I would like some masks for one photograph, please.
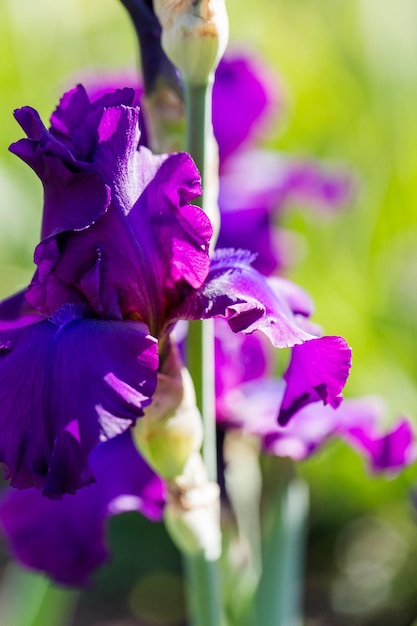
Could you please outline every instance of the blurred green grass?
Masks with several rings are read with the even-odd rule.
[[[417,95],[417,4],[412,0],[264,0],[255,2],[228,0],[232,42],[261,54],[278,74],[288,100],[284,118],[265,140],[267,145],[294,155],[319,157],[347,165],[358,177],[361,189],[351,208],[329,220],[295,208],[285,216],[285,225],[301,232],[308,242],[308,257],[290,272],[292,278],[308,289],[316,303],[317,319],[329,334],[343,334],[353,348],[353,368],[346,395],[380,393],[388,400],[390,420],[399,415],[417,416],[417,209],[417,117],[414,112]],[[64,89],[86,77],[125,70],[136,66],[136,44],[126,13],[116,0],[36,0],[0,0],[0,289],[2,297],[25,285],[33,274],[32,251],[37,242],[41,216],[41,188],[34,174],[7,151],[8,144],[23,136],[12,116],[12,109],[30,103],[47,119]],[[300,471],[309,479],[313,490],[312,541],[326,528],[336,535],[354,516],[370,512],[384,520],[391,509],[399,510],[402,523],[410,517],[405,498],[417,475],[414,467],[393,481],[369,478],[361,460],[340,444],[334,444],[320,456],[302,464]],[[411,551],[417,546],[415,526],[406,524],[405,538]]]

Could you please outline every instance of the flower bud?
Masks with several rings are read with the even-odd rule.
[[[151,404],[144,411],[144,415],[136,424],[133,430],[133,437],[136,444],[141,453],[153,469],[163,478],[171,480],[183,473],[186,464],[192,454],[200,449],[202,443],[203,433],[201,416],[196,405],[195,393],[191,377],[187,369],[182,366],[177,350],[171,347],[170,354],[167,359],[162,372],[158,373],[157,387]]]
[[[205,84],[216,67],[227,46],[228,38],[228,19],[224,0],[154,0],[154,9],[162,26],[162,45],[167,55],[180,71],[185,82],[194,85]]]

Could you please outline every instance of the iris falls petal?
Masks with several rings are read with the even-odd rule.
[[[5,477],[11,479],[12,486],[23,488],[34,486],[42,489],[44,494],[54,497],[73,492],[95,479],[88,462],[88,454],[101,441],[105,441],[128,429],[143,412],[143,408],[149,404],[155,388],[158,363],[157,343],[143,323],[98,320],[86,317],[81,308],[68,305],[58,311],[52,318],[20,328],[0,331],[0,459],[4,466]]]

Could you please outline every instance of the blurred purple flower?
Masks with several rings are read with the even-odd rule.
[[[82,489],[74,495],[65,495],[59,501],[46,498],[35,488],[22,491],[9,489],[3,493],[0,503],[0,524],[13,556],[26,566],[42,571],[59,583],[67,585],[87,585],[95,569],[108,558],[106,521],[111,516],[127,511],[138,511],[155,522],[162,518],[165,495],[165,489],[163,483],[141,458],[133,444],[130,433],[126,432],[96,447],[91,454],[90,462],[97,481],[88,488]]]
[[[253,56],[234,54],[223,59],[217,70],[213,93],[213,122],[215,135],[219,145],[220,165],[220,184],[219,203],[221,214],[221,228],[217,244],[218,248],[238,246],[258,254],[253,266],[266,275],[291,263],[292,259],[285,244],[286,234],[275,225],[276,216],[289,204],[296,203],[319,210],[332,211],[346,204],[352,197],[355,186],[354,177],[343,168],[325,168],[322,162],[312,159],[296,159],[273,151],[254,149],[253,145],[256,139],[265,134],[273,113],[280,115],[282,108],[282,97],[277,92],[274,79],[270,76],[264,65]]]
[[[244,433],[259,437],[264,452],[278,456],[287,456],[297,461],[306,458],[318,450],[329,439],[338,437],[346,441],[368,459],[372,471],[397,471],[413,462],[416,457],[416,446],[411,424],[402,418],[386,433],[380,432],[385,415],[385,405],[381,398],[371,396],[362,398],[345,400],[340,405],[336,402],[329,402],[327,406],[310,396],[308,404],[301,404],[294,412],[289,423],[283,426],[277,423],[277,413],[282,414],[290,385],[284,381],[290,379],[291,364],[283,378],[274,378],[267,354],[266,347],[258,336],[232,336],[228,327],[219,320],[216,324],[216,394],[217,420],[220,428],[235,428]],[[249,367],[244,369],[235,368],[234,363],[249,362]],[[308,342],[299,347],[309,350],[313,342]],[[255,364],[251,357],[257,358]],[[314,367],[310,372],[315,375]]]

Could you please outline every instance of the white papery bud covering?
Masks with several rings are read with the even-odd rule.
[[[216,561],[221,555],[220,508],[220,492],[218,484],[208,481],[205,467],[200,454],[195,454],[190,460],[183,475],[168,485],[168,499],[164,515],[165,523],[172,538],[181,551],[194,556],[200,555],[209,561]]]
[[[205,84],[216,67],[227,46],[229,29],[225,0],[154,0],[154,9],[162,27],[162,45],[167,55],[180,71],[185,82],[194,85]]]

